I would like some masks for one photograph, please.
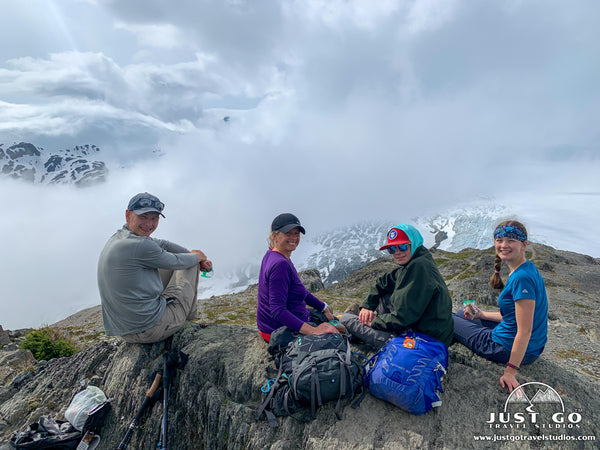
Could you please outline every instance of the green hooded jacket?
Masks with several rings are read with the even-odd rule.
[[[391,293],[390,300],[393,312],[380,315],[371,323],[372,329],[383,330],[399,334],[409,328],[413,330],[430,336],[449,346],[452,342],[454,326],[452,316],[452,303],[450,295],[444,280],[440,273],[430,252],[420,244],[413,252],[411,260],[404,266],[400,266],[394,270],[378,278],[361,307],[375,311],[379,303],[379,298]],[[411,234],[407,234],[412,241]]]

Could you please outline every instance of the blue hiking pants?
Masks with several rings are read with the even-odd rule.
[[[453,314],[454,326],[454,338],[480,356],[492,361],[506,364],[510,358],[511,352],[492,340],[492,330],[500,323],[491,321],[477,319],[471,320],[465,318],[463,309],[459,309]],[[525,354],[521,363],[521,365],[531,364],[537,359],[537,355]]]

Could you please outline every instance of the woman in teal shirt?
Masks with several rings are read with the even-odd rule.
[[[495,289],[502,289],[498,299],[499,312],[489,312],[478,310],[473,314],[465,314],[463,309],[454,313],[454,338],[478,354],[493,361],[505,363],[506,367],[500,381],[501,387],[508,387],[510,393],[519,385],[515,376],[521,365],[533,363],[543,351],[547,340],[548,301],[543,280],[538,270],[525,256],[525,250],[527,246],[527,233],[525,227],[518,221],[506,221],[498,225],[494,233],[494,240],[496,253],[495,272],[490,281],[491,286]],[[507,263],[510,271],[508,280],[505,286],[500,276],[501,262]]]

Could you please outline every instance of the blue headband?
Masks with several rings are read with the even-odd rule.
[[[495,229],[494,234],[494,239],[503,238],[515,239],[519,241],[523,242],[527,240],[527,236],[525,232],[520,228],[516,226],[512,225],[500,225]]]

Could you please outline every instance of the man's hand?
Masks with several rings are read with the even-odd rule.
[[[207,260],[202,261],[200,264],[200,269],[203,271],[209,271],[212,269],[213,265],[211,261],[207,259]]]
[[[372,311],[365,308],[362,308],[359,313],[358,317],[361,324],[365,325],[370,327],[372,322],[373,321],[375,317],[375,313]]]
[[[212,263],[207,257],[201,250],[192,250],[189,252],[194,254],[198,257],[199,263],[201,270],[208,271],[212,269]]]

